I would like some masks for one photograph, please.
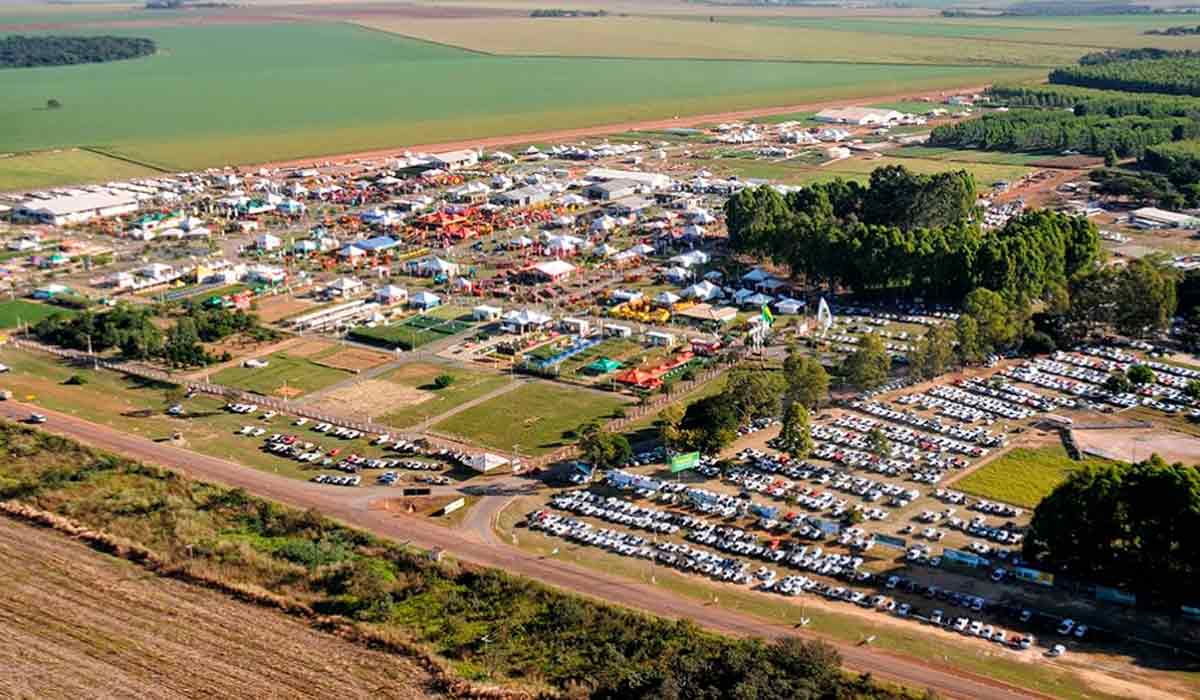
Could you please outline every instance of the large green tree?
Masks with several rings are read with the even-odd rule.
[[[608,431],[598,424],[593,422],[583,427],[580,431],[578,446],[583,457],[589,464],[602,469],[607,469],[617,467],[627,463],[632,457],[632,451],[628,440],[622,435]]]
[[[987,353],[1014,344],[1021,332],[1021,321],[1011,304],[1000,294],[985,288],[977,288],[967,295],[963,307],[963,314],[973,319],[977,325],[978,331],[977,341],[980,351]]]
[[[741,422],[762,418],[778,416],[782,408],[782,400],[786,386],[783,375],[776,371],[753,367],[743,366],[730,371],[722,396],[727,399]]]
[[[871,334],[863,337],[857,348],[843,360],[842,373],[847,382],[862,390],[872,389],[885,383],[889,376],[891,365],[891,357],[881,339],[877,335]]]
[[[797,401],[789,400],[784,409],[779,437],[781,450],[795,459],[801,459],[808,456],[814,446],[811,430],[810,416],[804,405]]]
[[[794,347],[789,350],[783,364],[783,374],[786,384],[786,398],[800,403],[810,410],[818,408],[821,402],[828,394],[830,379],[828,373],[818,359],[803,354]]]
[[[914,344],[908,358],[910,371],[915,378],[932,379],[942,374],[952,367],[955,361],[955,346],[957,342],[957,332],[955,326],[947,323],[943,323],[934,326]]]
[[[1024,546],[1024,555],[1045,569],[1066,571],[1076,578],[1124,588],[1149,599],[1174,603],[1196,602],[1194,579],[1200,572],[1200,540],[1194,534],[1200,530],[1200,475],[1194,467],[1167,464],[1155,454],[1147,461],[1131,465],[1118,463],[1078,470],[1046,497],[1036,508]]]
[[[680,422],[681,446],[714,455],[733,442],[736,438],[739,425],[739,417],[732,402],[723,393],[701,399],[688,406]]]

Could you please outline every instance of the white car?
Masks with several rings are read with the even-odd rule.
[[[1068,618],[1063,620],[1060,624],[1057,630],[1059,634],[1067,635],[1071,633],[1075,625],[1074,620]]]
[[[1061,644],[1055,644],[1051,649],[1046,652],[1046,655],[1050,657],[1058,657],[1064,654],[1066,650],[1065,646]]]

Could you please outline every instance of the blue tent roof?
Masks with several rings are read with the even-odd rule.
[[[353,242],[353,246],[368,252],[386,250],[399,244],[397,240],[387,236],[378,236],[362,241]]]

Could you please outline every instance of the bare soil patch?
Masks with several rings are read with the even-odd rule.
[[[272,323],[288,317],[293,316],[315,306],[316,303],[308,300],[296,298],[290,295],[282,294],[258,299],[256,312],[262,322]]]
[[[330,341],[319,339],[306,339],[301,340],[288,348],[288,354],[297,357],[310,358],[315,355],[334,347],[334,343]]]
[[[1082,170],[1095,168],[1103,165],[1104,159],[1093,156],[1081,155],[1053,157],[1033,162],[1029,165],[1033,167],[1044,168],[1078,170]]]
[[[54,699],[135,697],[163,699],[209,697],[295,698],[393,698],[404,700],[438,696],[428,689],[430,677],[409,659],[376,651],[316,631],[284,615],[228,599],[218,593],[154,575],[121,560],[102,555],[58,534],[0,518],[0,571],[4,572],[5,595],[0,600],[0,696]]]
[[[362,348],[349,347],[340,350],[328,357],[321,358],[318,363],[340,369],[344,369],[356,372],[372,368],[390,361],[392,358],[386,354]]]
[[[370,419],[397,410],[422,403],[434,397],[432,393],[385,380],[368,379],[330,392],[321,397],[312,407],[317,410],[326,410],[332,413]]]
[[[1097,430],[1074,430],[1076,440],[1082,451],[1098,454],[1111,459],[1129,462],[1147,459],[1151,454],[1156,453],[1169,463],[1181,462],[1185,464],[1200,464],[1200,438],[1173,431],[1150,429],[1097,429]]]

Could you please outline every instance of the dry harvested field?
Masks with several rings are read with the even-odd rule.
[[[900,64],[1046,66],[1072,63],[1085,49],[1064,44],[1014,44],[1006,41],[979,39],[967,42],[958,37],[889,35],[869,32],[832,31],[814,27],[798,27],[745,23],[683,21],[667,18],[629,17],[553,20],[516,17],[398,18],[377,14],[348,15],[352,21],[370,28],[497,55],[528,56],[613,56],[647,58],[703,58],[708,59],[873,62]]]
[[[426,688],[428,675],[405,658],[365,649],[333,636],[320,633],[289,617],[228,599],[219,593],[158,577],[124,561],[104,555],[57,534],[0,517],[0,580],[5,590],[0,605],[0,697],[56,699],[135,697],[140,698],[435,698]]]

